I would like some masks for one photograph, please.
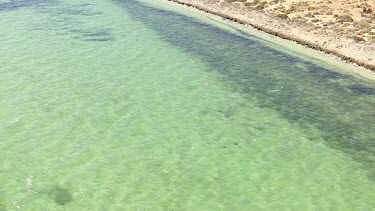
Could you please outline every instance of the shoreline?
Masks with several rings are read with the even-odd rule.
[[[335,56],[339,59],[352,64],[363,67],[375,73],[375,43],[366,44],[362,43],[357,43],[345,37],[330,36],[326,34],[321,30],[314,30],[315,28],[306,24],[298,25],[297,23],[271,16],[261,12],[250,10],[238,3],[223,3],[219,4],[215,1],[206,0],[202,1],[192,0],[166,0],[168,1],[194,8],[202,11],[243,25],[248,26],[283,39],[289,40],[312,49],[320,51],[326,54]],[[341,48],[336,48],[333,46],[341,46]]]

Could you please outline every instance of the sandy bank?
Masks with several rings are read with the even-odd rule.
[[[262,1],[248,0],[167,0],[182,4],[187,5],[218,16],[256,28],[260,30],[298,43],[323,52],[334,55],[346,61],[360,65],[375,72],[375,15],[366,13],[372,13],[372,6],[375,7],[375,3],[366,4],[365,7],[358,0],[358,5],[348,4],[340,4],[341,8],[336,4],[329,5],[323,2],[329,0],[320,0],[314,1],[314,4],[302,4],[301,2],[307,2],[311,0],[298,1],[298,4],[293,4],[294,0],[268,0]],[[348,10],[352,7],[358,9],[349,14]]]

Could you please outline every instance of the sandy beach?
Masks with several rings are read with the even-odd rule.
[[[262,0],[168,0],[181,4],[196,8],[215,15],[249,26],[285,39],[291,40],[314,49],[336,56],[340,59],[362,66],[375,72],[375,2],[367,0]]]

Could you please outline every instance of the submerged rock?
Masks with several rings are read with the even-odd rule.
[[[72,194],[66,189],[59,186],[54,186],[47,193],[50,198],[54,200],[56,204],[60,205],[64,205],[72,201]]]

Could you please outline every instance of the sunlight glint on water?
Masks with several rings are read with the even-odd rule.
[[[191,30],[204,27],[208,34],[214,30],[200,24],[182,25],[189,22],[169,22],[170,31],[158,24],[165,12],[146,8],[139,4],[131,5],[131,1],[51,1],[29,0],[11,4],[0,0],[0,35],[1,39],[0,54],[0,210],[41,210],[113,209],[118,208],[156,210],[160,209],[187,210],[295,209],[300,210],[369,210],[375,206],[375,188],[370,161],[374,157],[370,141],[367,147],[360,141],[358,146],[364,147],[363,157],[356,157],[355,144],[347,147],[334,141],[336,130],[323,130],[322,123],[341,112],[348,116],[337,118],[343,124],[358,126],[363,122],[368,124],[350,133],[359,140],[370,140],[374,131],[363,132],[367,127],[371,128],[374,100],[371,90],[375,87],[370,84],[368,94],[338,91],[335,99],[328,99],[322,95],[322,90],[310,90],[319,86],[327,89],[327,97],[344,87],[362,83],[348,77],[333,75],[327,80],[320,69],[299,59],[288,58],[296,63],[280,65],[282,58],[266,65],[260,58],[276,54],[266,48],[261,56],[243,60],[229,47],[245,41],[217,30],[217,40],[223,39],[228,41],[207,48],[201,44],[187,32],[181,30],[181,37],[174,36],[179,24]],[[359,106],[358,111],[352,111],[356,117],[366,113],[369,119],[359,119],[357,123],[351,123],[350,106],[338,107],[338,113],[333,113],[324,107],[317,107],[326,116],[295,119],[304,107],[293,107],[289,102],[297,99],[294,92],[284,93],[281,86],[290,91],[289,86],[304,92],[303,101],[326,106],[337,105],[341,98]],[[285,68],[302,71],[298,77],[293,78],[278,69]],[[310,75],[310,71],[321,77],[320,81]],[[229,67],[228,61],[237,61],[236,65]],[[244,74],[250,65],[251,76]],[[255,47],[263,48],[253,40]],[[224,56],[215,53],[218,48]],[[289,57],[280,53],[279,58]],[[302,76],[306,87],[300,82]],[[268,70],[274,67],[274,74]],[[255,71],[264,73],[263,77]]]

